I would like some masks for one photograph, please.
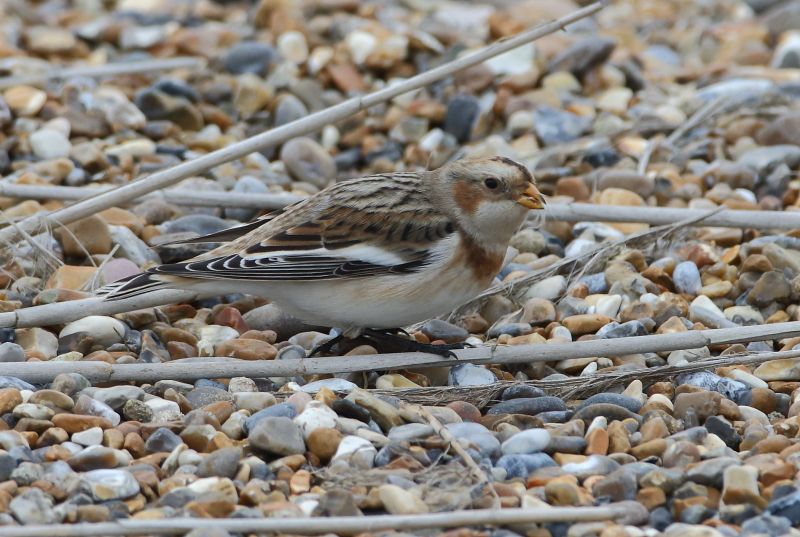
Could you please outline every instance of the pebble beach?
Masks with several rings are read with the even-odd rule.
[[[91,298],[97,288],[162,263],[180,262],[213,248],[211,244],[170,244],[244,223],[341,180],[376,173],[432,169],[459,158],[502,155],[527,166],[553,212],[531,218],[513,237],[501,272],[487,292],[450,314],[405,328],[418,343],[467,344],[463,360],[397,367],[382,349],[356,342],[337,345],[316,362],[380,355],[381,366],[356,371],[254,376],[210,375],[111,381],[75,372],[58,372],[43,382],[23,375],[23,365],[48,363],[62,371],[86,362],[116,365],[296,363],[336,334],[327,327],[307,326],[265,299],[237,294],[104,315],[88,310],[58,324],[0,328],[0,536],[30,526],[195,520],[305,519],[544,509],[611,507],[616,516],[345,532],[332,525],[326,535],[448,535],[454,537],[715,537],[800,535],[800,353],[800,328],[749,337],[747,330],[800,321],[800,0],[618,0],[559,31],[319,129],[182,179],[174,185],[65,224],[49,225],[3,245],[0,261],[0,315]],[[314,0],[46,0],[39,2],[0,1],[0,225],[7,226],[180,165],[356,97],[387,88],[495,42],[584,8],[588,2],[531,0],[477,2]],[[735,336],[687,345],[549,359],[547,345],[568,357],[567,345],[661,336],[677,342],[697,332],[727,329]],[[616,215],[647,208],[674,209],[670,223],[620,222]],[[609,208],[608,220],[558,217],[569,203]],[[220,525],[179,533],[193,537],[276,534],[229,530]],[[729,211],[734,222],[719,226],[680,216],[689,208],[711,217]],[[467,359],[478,352],[521,350],[513,360]],[[747,220],[747,211],[774,218],[773,224]],[[234,203],[245,196],[264,201],[263,208]]]

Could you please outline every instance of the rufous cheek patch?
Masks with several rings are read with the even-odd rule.
[[[457,206],[466,214],[473,215],[477,210],[478,206],[482,200],[480,192],[472,185],[465,182],[456,182],[454,188],[454,200]]]

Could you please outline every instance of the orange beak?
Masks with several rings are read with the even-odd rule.
[[[545,202],[541,194],[533,184],[530,184],[521,196],[516,199],[516,202],[529,209],[544,209]]]

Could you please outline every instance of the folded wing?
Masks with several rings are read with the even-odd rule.
[[[314,281],[409,273],[421,270],[436,259],[439,244],[454,233],[455,228],[449,220],[431,207],[411,182],[401,181],[389,191],[382,191],[380,196],[361,193],[360,197],[349,196],[349,203],[337,203],[335,187],[331,199],[311,203],[302,202],[290,210],[226,231],[191,240],[197,242],[231,237],[232,241],[187,262],[161,265],[107,290],[107,299],[129,297],[158,287],[159,276],[209,280],[274,281]]]

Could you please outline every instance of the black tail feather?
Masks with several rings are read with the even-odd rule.
[[[153,278],[151,273],[147,272],[127,277],[107,285],[97,290],[95,294],[102,297],[108,301],[125,299],[137,296],[157,289],[165,286],[165,283]]]

